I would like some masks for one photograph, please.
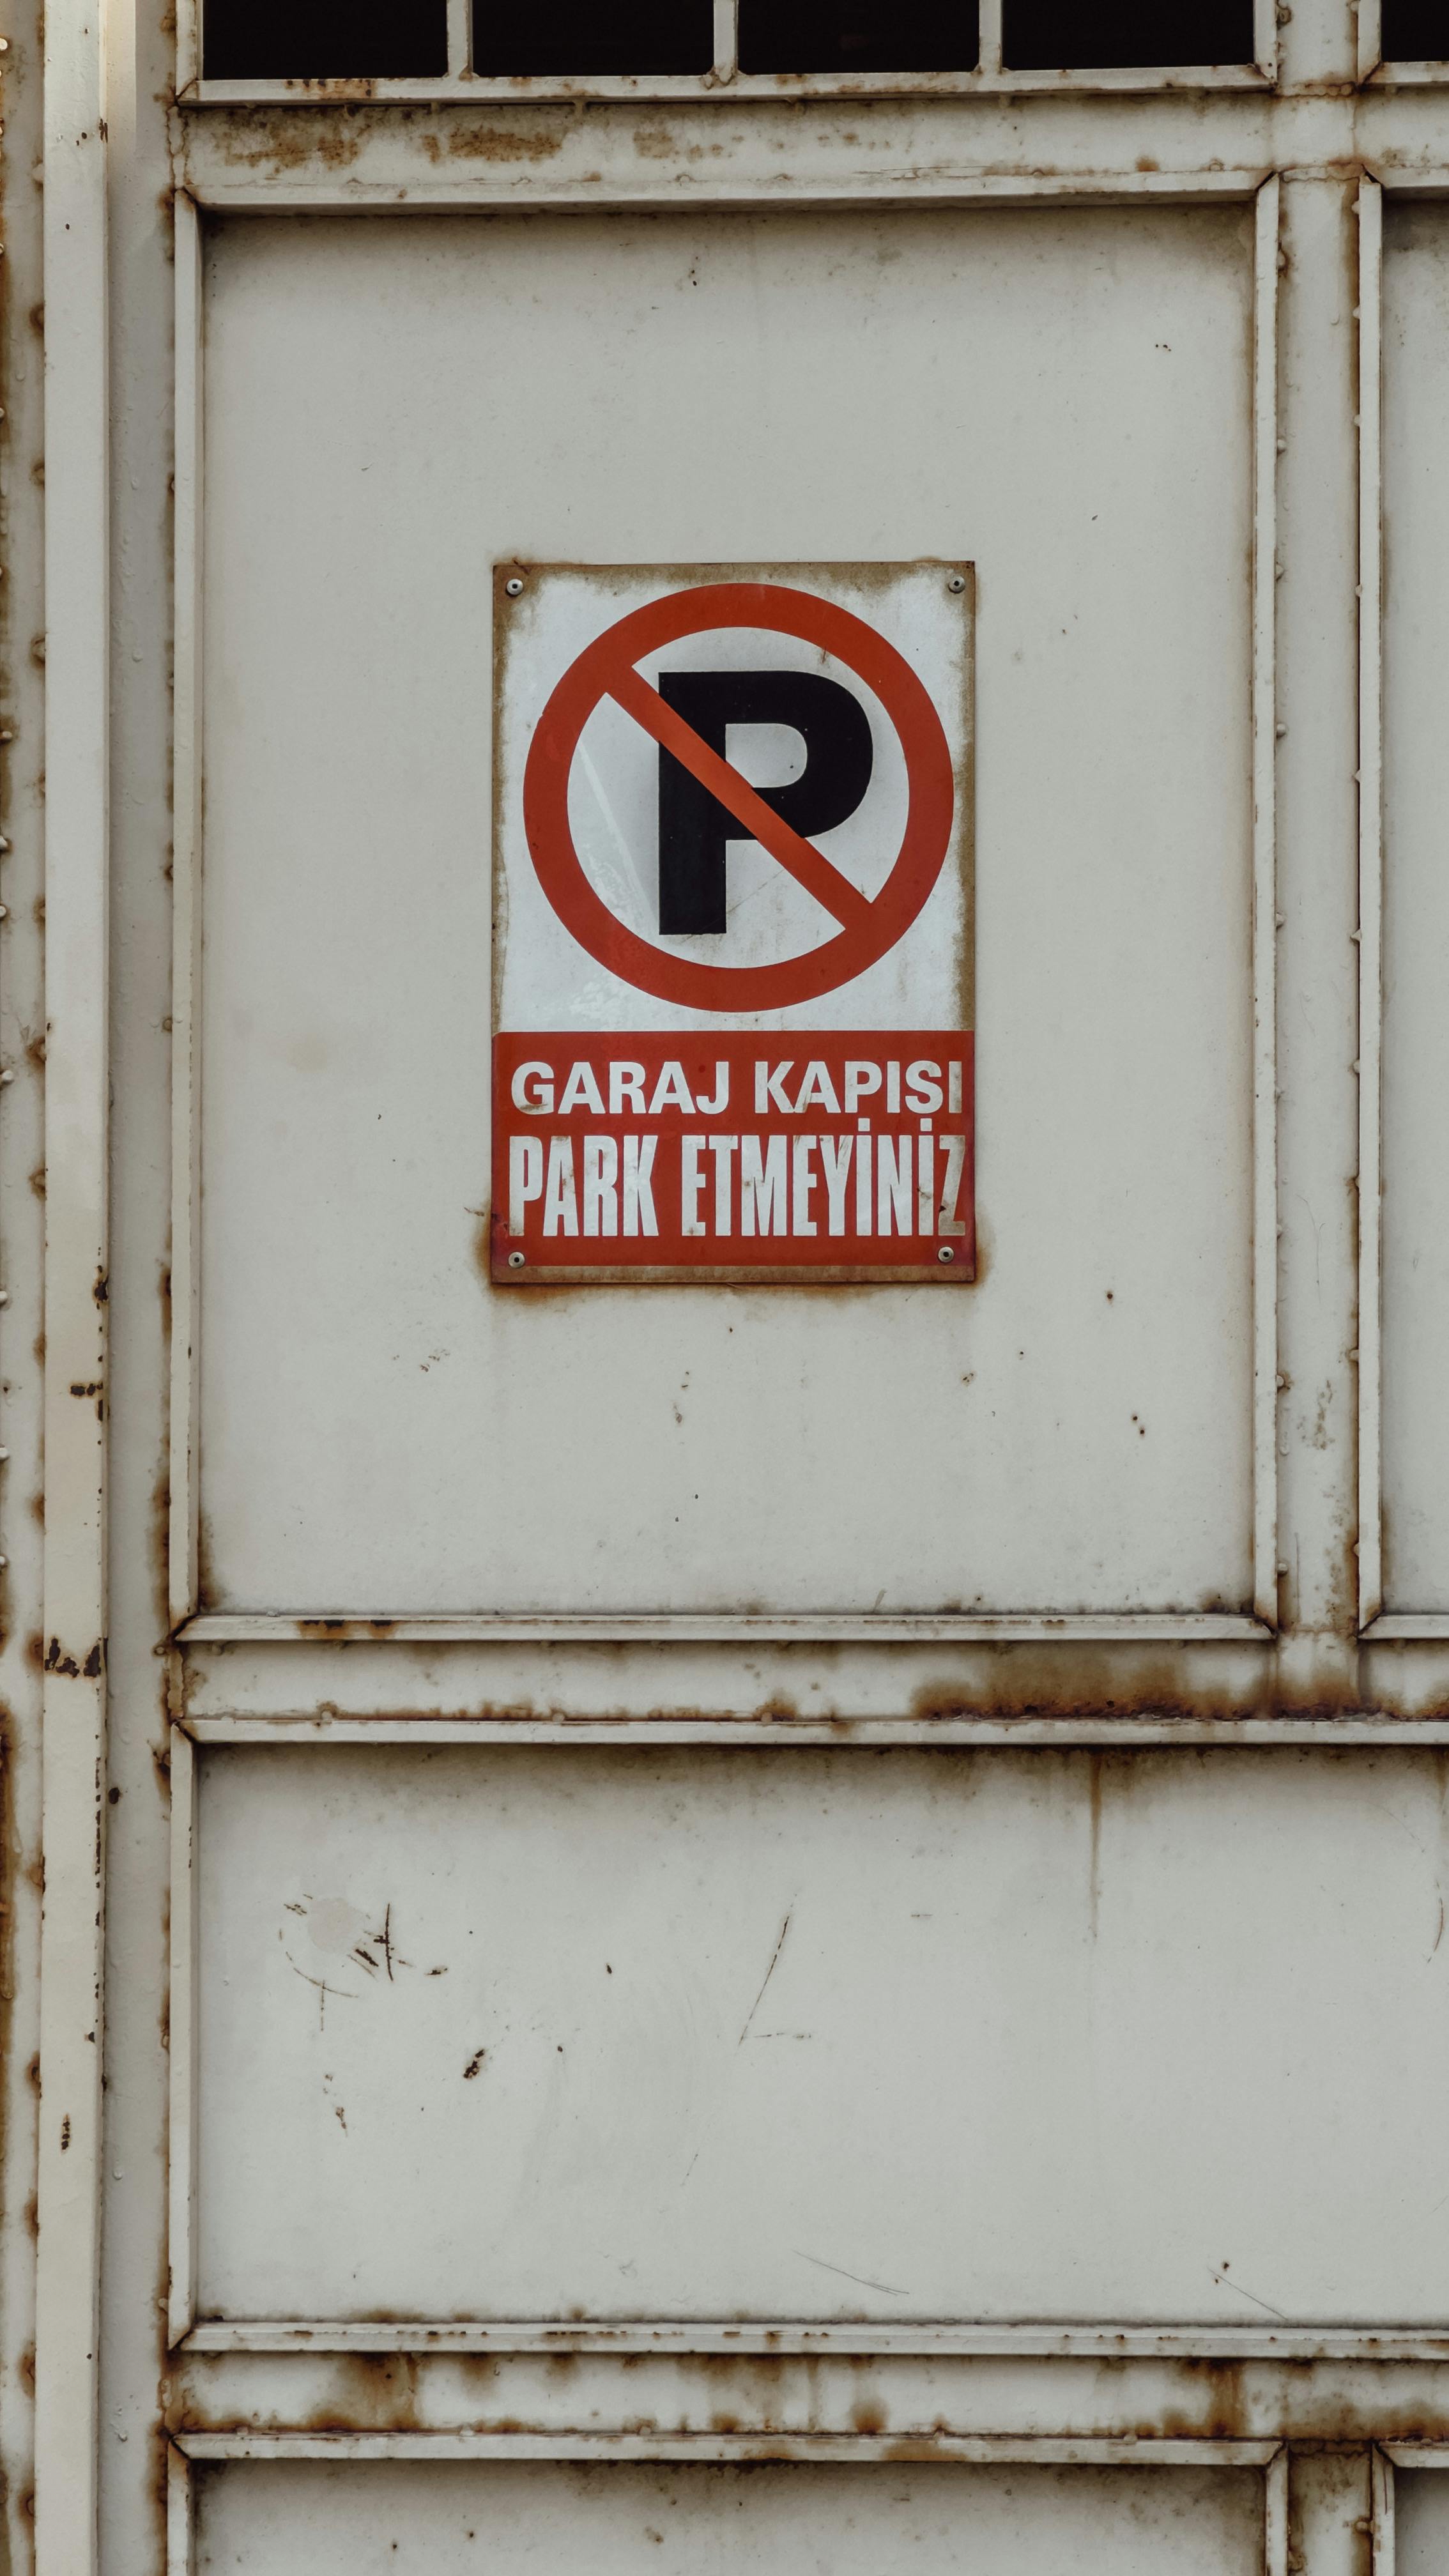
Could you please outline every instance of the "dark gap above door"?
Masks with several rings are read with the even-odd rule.
[[[1009,69],[1173,67],[1250,64],[1255,58],[1253,0],[1003,0],[1003,63]]]
[[[1385,61],[1449,61],[1449,0],[1382,0],[1380,53]]]
[[[203,0],[202,67],[206,79],[264,79],[441,78],[447,70],[447,0]]]
[[[918,73],[973,69],[979,57],[975,0],[739,0],[739,64],[743,73]]]
[[[618,0],[607,8],[591,0],[473,0],[473,70],[481,76],[579,77],[697,75],[710,69],[714,60],[713,0]]]
[[[440,79],[448,71],[447,0],[203,0],[203,73],[219,80]],[[472,0],[472,70],[483,78],[697,77],[710,70],[715,56],[714,0],[481,0]],[[971,70],[979,61],[976,0],[739,0],[739,70],[748,75],[932,74]],[[1008,70],[1117,69],[1251,63],[1254,57],[1253,0],[1003,0],[1003,63]],[[1449,55],[1449,0],[1383,0],[1384,54],[1395,59],[1439,59]]]

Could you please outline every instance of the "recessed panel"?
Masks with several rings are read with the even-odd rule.
[[[1449,2222],[1441,2172],[1449,2103],[1449,1943],[1442,1942],[1445,1824],[1433,1778],[1366,1754],[1315,1769],[1307,1755],[642,1750],[317,1747],[208,1750],[200,1778],[199,2315],[234,2319],[1117,2320],[1256,2328],[1267,2321],[1439,2320],[1449,2308]]]
[[[1444,1004],[1444,961],[1449,952],[1449,741],[1443,674],[1449,665],[1449,492],[1444,471],[1443,426],[1449,401],[1449,221],[1441,209],[1390,207],[1386,213],[1384,267],[1384,791],[1383,1452],[1385,1607],[1400,1613],[1449,1611],[1449,1160],[1443,1145],[1449,1118],[1449,1017]]]
[[[1397,2469],[1394,2474],[1394,2576],[1438,2576],[1449,2555],[1449,2478],[1442,2472]]]
[[[1250,218],[1238,209],[625,218],[227,220],[208,250],[201,1468],[205,1605],[288,1610],[1239,1610],[1250,1604]],[[974,566],[977,580],[977,1285],[618,1288],[526,1296],[489,1280],[493,568],[509,564],[913,565]]]
[[[292,2576],[300,2563],[320,2576],[530,2576],[542,2565],[558,2576],[762,2576],[827,2567],[834,2576],[878,2576],[881,2568],[907,2565],[919,2576],[1259,2576],[1262,2552],[1262,2474],[1224,2470],[997,2468],[915,2464],[696,2466],[373,2462],[343,2465],[248,2463],[198,2471],[197,2576]]]

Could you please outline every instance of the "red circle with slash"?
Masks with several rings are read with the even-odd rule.
[[[936,884],[948,849],[956,803],[951,753],[938,713],[918,676],[898,651],[863,620],[839,606],[785,585],[744,582],[706,585],[652,602],[618,620],[580,654],[554,690],[533,733],[524,778],[524,822],[535,871],[554,912],[582,947],[612,974],[656,998],[697,1011],[758,1012],[803,1004],[856,978],[892,948],[916,920]],[[786,634],[829,652],[871,688],[899,735],[907,770],[909,807],[900,849],[880,893],[868,899],[808,841],[794,833],[636,670],[638,661],[686,637],[731,626]],[[568,813],[569,778],[584,726],[608,696],[699,778],[742,824],[741,838],[754,838],[843,924],[837,936],[801,955],[769,965],[735,968],[698,962],[655,947],[620,921],[594,889],[577,854]]]

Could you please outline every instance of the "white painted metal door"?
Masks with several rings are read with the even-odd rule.
[[[1441,954],[1449,40],[1414,0],[1158,10],[943,5],[504,7],[92,14],[64,0],[9,53],[0,1160],[8,2065],[0,2425],[11,2558],[49,2576],[348,2568],[1159,2568],[1210,2576],[1386,2576],[1436,2565],[1449,2418],[1445,1561]]]

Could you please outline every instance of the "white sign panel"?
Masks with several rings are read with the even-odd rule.
[[[926,562],[858,567],[497,568],[493,1278],[498,1284],[629,1279],[968,1281],[972,1275],[971,567]]]

